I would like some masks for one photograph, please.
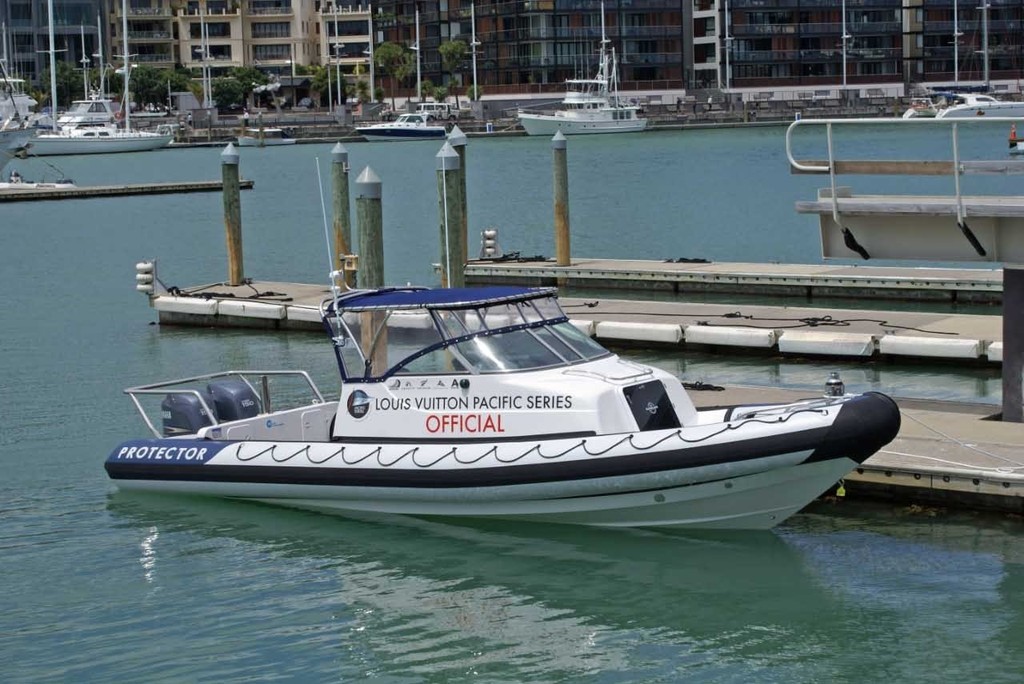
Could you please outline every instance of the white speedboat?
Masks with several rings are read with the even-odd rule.
[[[297,141],[281,128],[247,128],[243,133],[237,137],[237,144],[241,147],[258,147],[288,145],[295,144]]]
[[[1024,118],[1024,102],[1016,101],[1003,101],[989,95],[972,93],[952,93],[943,97],[944,103],[937,107],[936,118],[950,119],[955,118],[974,118],[980,116],[1007,117],[1019,117]]]
[[[644,131],[648,121],[641,116],[639,106],[625,102],[618,93],[618,66],[614,51],[607,48],[609,41],[605,35],[603,9],[602,4],[602,36],[597,74],[591,79],[571,79],[566,81],[566,93],[559,110],[547,113],[518,109],[518,119],[528,135],[541,135],[550,136],[560,131],[565,135],[634,132]]]
[[[444,139],[447,134],[446,126],[431,124],[426,114],[414,113],[401,114],[395,121],[357,127],[355,132],[368,140],[381,140],[396,141],[405,140]]]
[[[72,189],[77,187],[73,180],[62,176],[54,180],[31,180],[24,177],[17,171],[13,171],[8,175],[7,180],[0,181],[0,192],[10,192],[44,190],[51,190]]]
[[[913,118],[934,118],[938,111],[934,102],[931,98],[923,97],[916,97],[911,100],[910,107],[903,113],[902,118],[906,119]]]
[[[785,405],[739,405],[697,410],[680,381],[669,373],[618,358],[571,324],[559,306],[554,288],[489,287],[462,289],[389,288],[336,294],[323,302],[320,312],[339,366],[342,384],[339,401],[327,401],[304,371],[233,371],[126,389],[154,436],[117,445],[106,460],[105,469],[118,488],[235,498],[341,514],[398,514],[508,519],[603,526],[691,528],[770,528],[798,511],[896,436],[901,414],[892,399],[880,394],[819,396]]]
[[[54,131],[40,133],[30,142],[30,154],[37,156],[67,155],[132,152],[155,150],[168,146],[173,139],[173,134],[121,129],[113,125],[93,126],[67,127]]]

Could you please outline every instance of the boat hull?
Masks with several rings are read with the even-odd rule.
[[[584,134],[603,134],[641,132],[646,128],[647,120],[643,118],[617,120],[609,119],[580,119],[553,115],[519,113],[519,121],[528,135],[543,135],[550,136],[560,131],[565,135]]]
[[[869,393],[829,410],[802,410],[781,421],[729,419],[689,429],[559,439],[431,444],[347,442],[229,442],[189,439],[137,440],[120,445],[106,460],[106,471],[121,489],[205,495],[253,500],[291,507],[343,514],[397,514],[511,519],[599,526],[766,529],[793,515],[897,434],[900,413],[890,398]]]
[[[397,128],[393,129],[359,128],[355,131],[367,140],[394,141],[427,140],[437,140],[444,139],[447,135],[445,128],[435,127],[431,129],[416,129],[412,128],[404,129]]]
[[[70,136],[37,136],[30,141],[30,154],[36,156],[46,156],[121,153],[156,150],[168,146],[173,139],[173,135],[153,135],[137,136],[131,134],[125,137],[109,138],[78,138]]]
[[[257,138],[242,136],[237,139],[237,143],[239,147],[263,147],[274,146],[291,145],[296,144],[296,139],[285,139],[273,138],[265,139],[261,141]]]
[[[25,129],[11,129],[7,130],[0,130],[0,171],[13,159],[24,151],[26,146],[32,138],[34,131]]]
[[[980,116],[1016,118],[1024,118],[1024,102],[1001,102],[994,104],[960,105],[946,108],[938,111],[936,118],[950,119],[971,118],[976,118]]]

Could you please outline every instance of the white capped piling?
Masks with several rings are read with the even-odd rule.
[[[465,261],[465,254],[461,232],[462,222],[462,213],[458,175],[460,164],[459,156],[447,141],[437,155],[437,171],[441,257],[441,287],[465,287],[464,269]]]
[[[380,179],[368,165],[356,179],[356,196],[359,245],[359,261],[358,284],[360,288],[378,288],[384,285],[383,239],[382,232],[382,184]]]
[[[224,216],[228,262],[228,284],[234,286],[241,285],[244,279],[240,199],[239,164],[239,153],[233,144],[229,142],[221,155]]]
[[[332,201],[335,262],[332,266],[339,271],[343,268],[346,255],[352,254],[352,234],[349,183],[349,172],[348,153],[346,149],[341,143],[337,143],[332,150]],[[346,273],[346,281],[352,280],[353,273]],[[353,282],[347,282],[351,286]]]
[[[567,159],[567,140],[560,130],[552,137],[553,166],[554,217],[556,264],[560,266],[567,266],[571,265],[570,248],[570,227]]]
[[[448,134],[448,141],[459,156],[460,168],[458,172],[460,192],[461,213],[462,219],[460,229],[462,240],[462,252],[464,257],[468,258],[469,251],[468,246],[468,197],[466,188],[468,171],[466,154],[468,141],[467,137],[456,124]]]

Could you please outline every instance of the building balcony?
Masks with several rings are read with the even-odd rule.
[[[147,17],[169,17],[173,15],[169,7],[157,7],[153,8],[149,7],[130,7],[128,10],[129,17],[138,17],[142,16]]]
[[[172,36],[169,31],[135,31],[129,30],[128,33],[129,40],[151,41],[155,40],[157,41],[170,40]]]
[[[201,13],[198,9],[183,9],[178,11],[176,16],[183,18],[194,18],[198,20],[201,16],[207,19],[211,18],[236,17],[240,17],[241,13],[240,9],[218,8],[210,8],[205,13]]]
[[[250,7],[247,11],[247,15],[255,17],[278,16],[290,16],[295,13],[291,7],[270,6],[264,7]]]

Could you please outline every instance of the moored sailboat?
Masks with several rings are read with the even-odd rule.
[[[120,110],[115,113],[110,100],[99,96],[75,102],[73,107],[63,116],[54,122],[51,132],[40,133],[32,142],[31,153],[36,156],[130,152],[154,150],[168,146],[173,139],[173,134],[132,130],[130,121],[131,113],[130,109],[129,82],[131,70],[128,47],[127,18],[127,2],[123,0],[122,5],[124,46],[124,101]],[[56,82],[51,77],[51,98],[54,112],[57,104]],[[56,68],[54,51],[50,50],[50,73],[55,73]],[[117,125],[116,120],[122,121],[123,129]]]

